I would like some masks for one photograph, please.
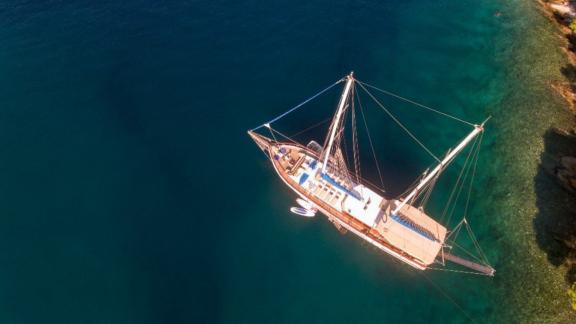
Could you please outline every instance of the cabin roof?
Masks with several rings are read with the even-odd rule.
[[[379,195],[370,189],[362,185],[356,185],[354,190],[361,195],[361,199],[349,195],[343,202],[343,210],[366,225],[372,227],[376,224],[376,221],[381,211],[380,205],[384,199]]]
[[[389,209],[379,221],[375,228],[387,241],[427,264],[433,263],[442,247],[447,231],[446,228],[428,216],[424,211],[407,204],[399,211],[397,215],[391,215]]]

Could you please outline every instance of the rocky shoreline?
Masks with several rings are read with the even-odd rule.
[[[550,85],[554,92],[563,98],[566,103],[565,107],[572,113],[573,119],[569,128],[552,128],[545,135],[546,146],[541,158],[541,169],[576,200],[576,1],[550,1],[539,0],[543,14],[557,27],[561,41],[562,50],[566,55],[569,63],[560,70],[565,80],[553,82]],[[567,267],[566,280],[572,288],[567,292],[572,300],[572,306],[576,311],[576,210],[570,215],[556,215],[558,225],[553,227],[550,234],[558,244],[556,251],[549,252],[549,256],[555,254],[563,256],[555,259],[557,267],[561,265]]]
[[[563,39],[563,49],[571,63],[562,69],[562,73],[565,77],[567,81],[552,83],[551,86],[555,92],[566,100],[568,108],[575,116],[573,129],[552,129],[557,135],[565,137],[569,141],[576,146],[576,1],[540,1],[545,15],[558,27]],[[560,185],[571,193],[576,194],[576,153],[569,149],[561,152],[546,152],[550,154],[544,158],[543,168],[558,181]]]

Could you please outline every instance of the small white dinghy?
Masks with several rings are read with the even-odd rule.
[[[302,208],[316,212],[316,209],[312,203],[308,201],[301,198],[297,198],[296,201]]]
[[[293,213],[301,216],[308,217],[314,217],[316,213],[315,212],[315,211],[300,207],[291,207],[290,210]]]

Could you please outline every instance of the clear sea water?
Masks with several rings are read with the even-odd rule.
[[[434,272],[421,274],[372,249],[350,235],[341,236],[324,218],[302,219],[288,213],[294,197],[275,175],[264,157],[246,135],[246,130],[285,110],[352,70],[361,79],[474,122],[491,115],[505,119],[503,98],[515,89],[507,69],[523,12],[496,0],[322,1],[2,1],[0,11],[0,323],[441,323],[492,322],[522,307],[507,300],[503,280]],[[397,194],[433,162],[382,114],[370,116],[388,190]],[[398,112],[438,155],[464,135],[467,129],[432,115],[406,112],[407,106],[397,105]],[[495,227],[490,201],[476,197],[479,202],[469,217],[496,268],[503,264],[504,231]],[[490,154],[503,138],[496,127],[489,127],[481,159],[477,193],[495,184],[491,167],[500,156]],[[314,106],[311,115],[300,115],[284,126],[311,124],[306,118],[330,116],[338,91]],[[438,198],[447,196],[449,185],[439,184]]]

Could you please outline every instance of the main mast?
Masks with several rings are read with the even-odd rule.
[[[392,214],[397,214],[398,211],[420,192],[420,190],[434,178],[446,165],[450,163],[457,154],[461,152],[466,145],[475,138],[478,134],[483,131],[484,122],[480,125],[474,125],[474,129],[467,137],[462,140],[458,146],[448,153],[444,159],[424,178],[420,182],[400,203],[392,212]]]
[[[330,129],[330,133],[329,138],[323,153],[324,157],[322,168],[322,173],[325,173],[328,163],[330,155],[338,129],[338,125],[340,125],[340,121],[345,110],[348,97],[352,86],[354,82],[353,73],[352,71],[346,78],[347,80],[344,90],[340,99],[338,108]]]

